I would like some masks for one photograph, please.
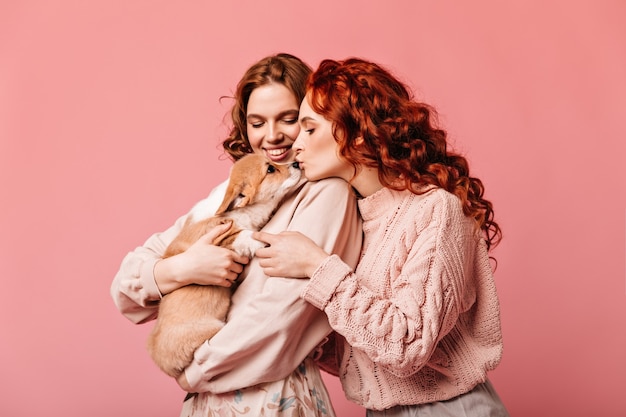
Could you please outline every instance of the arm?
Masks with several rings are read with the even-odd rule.
[[[328,257],[314,273],[302,296],[325,312],[333,329],[342,335],[354,349],[362,351],[374,362],[399,376],[408,376],[415,373],[428,362],[439,341],[453,328],[461,312],[471,306],[473,291],[468,291],[465,299],[458,295],[464,293],[465,282],[471,274],[476,236],[472,221],[464,217],[459,205],[446,200],[436,199],[429,206],[420,208],[421,212],[415,215],[430,219],[421,227],[419,218],[411,228],[409,224],[401,224],[398,228],[406,231],[404,237],[397,233],[395,253],[381,256],[379,245],[390,244],[390,240],[370,242],[361,259],[358,271],[362,276],[373,274],[366,284],[337,256]],[[376,282],[388,282],[387,286],[376,285]]]
[[[304,359],[331,331],[324,314],[300,298],[300,294],[307,281],[303,280],[267,277],[259,266],[256,257],[247,267],[247,276],[235,293],[228,322],[211,340],[204,343],[196,352],[194,360],[185,373],[191,391],[221,393],[252,386],[259,383],[282,379],[292,372]],[[340,180],[332,179],[313,183],[307,183],[294,199],[284,202],[270,222],[264,229],[274,233],[285,230],[299,231],[308,236],[328,252],[339,254],[354,265],[357,261],[361,243],[361,231],[354,198],[346,183]]]
[[[125,256],[111,286],[111,295],[115,304],[122,314],[134,323],[139,324],[155,319],[158,311],[158,304],[162,296],[154,276],[154,266],[160,260],[167,246],[179,232],[187,216],[183,216],[176,221],[174,225],[164,232],[152,235],[144,244]]]
[[[164,232],[153,235],[140,247],[126,255],[111,285],[111,295],[116,305],[123,315],[135,323],[142,323],[156,318],[159,302],[162,296],[182,286],[192,283],[231,286],[229,280],[235,279],[242,268],[241,263],[246,263],[247,259],[240,257],[232,251],[212,245],[213,237],[220,232],[218,228],[211,231],[183,253],[162,260],[162,256],[170,242],[177,236],[188,216],[188,214],[178,219],[175,224]],[[214,189],[210,196],[196,205],[192,212],[210,216],[220,203],[223,197],[224,183]]]

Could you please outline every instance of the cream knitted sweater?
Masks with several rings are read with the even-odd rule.
[[[415,195],[407,191],[399,192],[385,188],[358,202],[363,220],[364,242],[360,260],[355,272],[336,255],[330,256],[316,271],[303,292],[302,297],[325,312],[333,329],[339,334],[335,359],[325,349],[326,369],[339,374],[347,398],[367,408],[379,410],[399,405],[419,404],[448,399],[469,391],[477,384],[485,381],[489,370],[494,369],[501,359],[502,342],[497,294],[485,242],[476,229],[473,221],[464,216],[457,197],[441,189],[433,189],[423,195]],[[329,369],[334,361],[339,363],[339,369]]]

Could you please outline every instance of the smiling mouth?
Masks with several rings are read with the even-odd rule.
[[[283,158],[289,153],[290,147],[282,147],[284,148],[266,149],[265,148],[265,152],[268,157],[274,160],[278,160]]]

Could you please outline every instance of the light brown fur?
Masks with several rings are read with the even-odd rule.
[[[198,220],[190,216],[179,234],[165,251],[163,258],[175,255],[184,251],[206,233],[215,226],[227,222],[232,222],[231,228],[215,240],[214,244],[226,247],[251,258],[257,249],[265,245],[249,237],[249,230],[258,230],[266,224],[282,199],[299,182],[301,175],[299,169],[292,164],[279,165],[270,162],[262,155],[251,154],[237,161],[233,166],[224,200],[213,217]],[[230,305],[231,289],[226,287],[193,285],[188,285],[180,288],[164,296],[160,303],[157,321],[148,339],[147,347],[152,358],[159,368],[172,377],[178,377],[191,362],[195,351],[203,342],[209,339],[223,327]]]

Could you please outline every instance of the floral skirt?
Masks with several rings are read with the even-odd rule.
[[[283,380],[265,383],[232,392],[220,394],[200,393],[188,399],[183,403],[183,407],[180,417],[231,417],[246,416],[255,417],[262,416],[299,417],[336,417],[333,408],[319,369],[312,359],[307,358],[295,371]]]

